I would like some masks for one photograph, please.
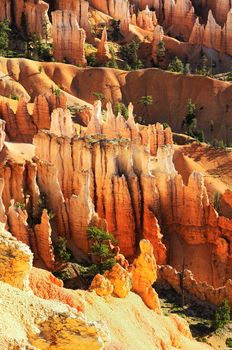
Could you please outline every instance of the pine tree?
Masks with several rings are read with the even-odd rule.
[[[93,270],[97,272],[95,273],[99,273],[103,274],[105,270],[111,269],[116,263],[116,259],[115,261],[114,255],[111,251],[109,245],[109,241],[114,241],[113,236],[108,232],[96,227],[90,227],[87,232],[88,234],[88,239],[90,243],[90,251],[89,253],[92,257],[94,261],[94,264],[93,264],[95,268]]]

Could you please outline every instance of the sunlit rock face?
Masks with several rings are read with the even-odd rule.
[[[0,20],[8,19],[10,22],[14,22],[17,28],[28,34],[35,34],[41,38],[46,38],[50,35],[51,24],[49,20],[48,13],[49,5],[45,1],[39,0],[38,1],[30,0],[26,1],[22,0],[17,1],[9,0],[2,0],[0,6]]]
[[[63,60],[67,60],[70,63],[78,65],[85,65],[86,63],[84,49],[84,45],[86,37],[85,30],[80,27],[76,17],[76,13],[74,11],[66,10],[59,10],[52,12],[52,32],[53,44],[54,56],[56,60],[62,62]]]
[[[157,267],[155,258],[153,254],[153,247],[149,241],[144,239],[140,241],[140,254],[138,258],[134,260],[131,271],[132,277],[132,290],[140,295],[146,305],[150,308],[154,310],[159,313],[161,313],[161,309],[160,307],[158,295],[152,287],[157,278]]]
[[[208,17],[206,25],[200,24],[198,17],[196,20],[191,33],[189,40],[190,43],[204,46],[208,48],[212,48],[220,52],[224,53],[228,55],[232,55],[231,47],[229,43],[231,39],[232,17],[232,10],[230,9],[227,13],[225,20],[222,26],[217,22],[213,12],[210,10],[208,14]]]
[[[29,273],[31,269],[32,265],[32,254],[28,246],[18,241],[8,232],[4,228],[4,226],[1,222],[0,229],[0,253],[1,257],[0,261],[0,269],[1,281],[9,284],[14,287],[18,288],[22,290],[28,290],[29,286]]]
[[[90,33],[89,14],[88,16],[89,6],[89,2],[85,0],[56,0],[55,2],[55,6],[56,10],[70,10],[76,13],[76,18],[81,28],[85,30],[87,35],[91,34]]]
[[[115,236],[123,254],[132,261],[136,253],[139,240],[143,238],[150,241],[158,264],[170,264],[179,271],[185,263],[186,269],[191,269],[195,279],[199,282],[205,281],[214,288],[222,286],[231,278],[230,263],[230,246],[231,220],[218,215],[209,200],[203,176],[195,171],[189,178],[188,183],[184,184],[182,177],[176,171],[173,162],[173,146],[171,129],[159,124],[147,126],[136,124],[133,113],[133,105],[129,105],[127,121],[121,115],[115,116],[109,103],[104,118],[101,108],[101,103],[97,102],[87,127],[82,129],[79,134],[75,131],[69,112],[65,108],[50,110],[51,103],[40,97],[32,115],[40,123],[39,103],[43,106],[47,116],[46,126],[51,130],[38,131],[28,130],[29,135],[35,134],[31,148],[26,160],[19,157],[21,146],[6,141],[3,151],[10,155],[14,153],[14,158],[6,157],[6,161],[0,166],[0,172],[2,188],[1,217],[15,237],[31,247],[36,260],[40,261],[51,271],[54,267],[54,256],[52,239],[53,235],[65,237],[73,249],[80,249],[85,255],[90,251],[87,235],[88,226],[96,226],[107,230]],[[18,110],[21,116],[26,114],[23,102],[19,102]],[[38,203],[45,200],[47,212],[39,209]],[[22,127],[18,132],[20,137],[28,137]],[[204,260],[204,270],[200,267]],[[197,251],[198,259],[194,259]],[[52,213],[52,219],[48,216]]]

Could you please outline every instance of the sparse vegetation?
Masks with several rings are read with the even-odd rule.
[[[133,41],[120,47],[120,51],[119,52],[121,59],[122,59],[126,62],[125,67],[126,70],[135,70],[143,68],[143,66],[142,62],[138,57],[138,52],[140,45],[140,43],[134,40]]]
[[[24,202],[15,202],[15,204],[14,204],[16,208],[21,208],[19,209],[24,210],[26,207]]]
[[[36,225],[41,223],[41,217],[43,213],[44,209],[45,211],[46,209],[49,220],[51,220],[55,217],[55,213],[49,208],[49,205],[47,195],[47,194],[42,192],[40,193],[40,197],[38,200],[38,204],[37,202],[36,208],[31,208],[28,218],[28,222],[31,227],[33,227]]]
[[[195,74],[206,76],[211,76],[212,74],[212,70],[213,69],[209,68],[208,64],[208,60],[206,56],[204,55],[202,55],[201,60],[201,62],[197,69],[196,68]]]
[[[109,40],[114,41],[118,41],[122,39],[122,36],[120,30],[120,20],[113,19],[110,21],[110,25],[107,31],[108,37]]]
[[[227,300],[224,300],[220,306],[217,309],[215,313],[214,317],[212,321],[212,326],[214,329],[215,330],[222,328],[227,324],[230,322],[230,308],[229,304]]]
[[[148,107],[148,106],[153,104],[153,97],[149,95],[145,96],[143,96],[139,99],[138,103],[144,106],[144,107]]]
[[[232,348],[232,338],[230,337],[226,339],[226,346],[230,348]]]
[[[54,91],[53,91],[56,97],[60,97],[61,95],[61,89],[59,88],[55,88]]]
[[[185,117],[182,123],[182,127],[185,130],[186,134],[192,137],[197,139],[200,142],[205,142],[205,139],[203,130],[201,130],[197,129],[197,108],[195,104],[193,103],[191,99],[188,100],[187,108],[187,112]]]
[[[158,62],[163,60],[165,57],[166,52],[165,45],[163,40],[160,40],[157,46],[157,58]]]
[[[19,96],[15,94],[11,94],[10,96],[10,100],[11,99],[18,101],[19,100]]]
[[[63,237],[59,236],[57,241],[54,247],[55,248],[55,252],[58,258],[61,262],[66,262],[70,261],[71,257],[71,254],[67,248],[67,240]]]
[[[125,104],[121,102],[117,102],[114,107],[114,114],[117,115],[118,115],[119,112],[127,121],[128,117],[128,109],[125,105]]]
[[[180,73],[184,73],[184,65],[182,61],[176,56],[171,62],[168,67],[168,71],[173,72]]]
[[[110,68],[118,69],[118,65],[115,57],[115,52],[113,46],[110,46],[109,51],[110,49],[111,59],[107,62],[106,66]]]
[[[95,271],[95,275],[97,273],[104,273],[104,271],[111,269],[116,263],[116,261],[114,257],[114,255],[111,251],[109,245],[109,241],[114,241],[113,237],[110,233],[96,227],[91,227],[89,228],[88,229],[88,239],[90,243],[90,250],[89,254],[91,255],[93,263],[91,267],[91,271]]]
[[[96,54],[95,52],[91,52],[91,53],[86,55],[87,64],[90,66],[95,67],[97,66]]]
[[[169,124],[165,122],[164,121],[163,126],[164,130],[168,128],[170,128]]]
[[[70,278],[71,276],[70,272],[66,270],[62,270],[60,271],[54,271],[53,273],[55,277],[64,281]]]
[[[11,30],[9,21],[6,19],[5,19],[1,22],[0,23],[0,56],[7,56],[8,54],[10,38],[10,34],[12,30]]]
[[[105,97],[103,93],[99,92],[93,92],[93,96],[98,100],[102,101],[105,100]]]

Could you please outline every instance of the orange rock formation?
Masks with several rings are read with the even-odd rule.
[[[138,258],[134,260],[131,271],[132,277],[132,290],[140,295],[146,305],[153,310],[159,313],[161,313],[160,305],[157,293],[155,291],[152,287],[153,283],[157,280],[157,267],[154,255],[153,254],[153,248],[150,242],[144,239],[140,241],[140,248],[141,252]]]
[[[55,2],[55,6],[57,10],[69,10],[75,12],[77,20],[81,28],[85,30],[87,35],[91,34],[90,33],[90,25],[88,20],[89,14],[88,15],[89,7],[89,2],[85,0],[56,0]]]
[[[67,60],[70,63],[81,66],[86,64],[84,48],[84,45],[86,37],[85,31],[79,25],[77,21],[76,14],[74,11],[64,10],[58,10],[53,12],[52,13],[52,24],[53,22],[52,30],[53,44],[54,56],[56,60],[62,62],[63,60]]]
[[[207,301],[215,305],[220,305],[226,298],[228,301],[232,307],[232,299],[231,292],[232,280],[228,279],[224,285],[220,287],[216,288],[209,284],[205,282],[200,282],[195,279],[194,276],[190,270],[185,269],[182,272],[182,276],[177,270],[167,264],[166,266],[161,266],[158,273],[160,281],[166,282],[179,293],[183,293],[184,292],[186,296],[194,297],[202,301]]]
[[[96,56],[99,63],[103,63],[108,59],[110,58],[110,53],[108,44],[107,39],[107,33],[106,26],[103,30],[101,39],[99,43],[98,44],[98,48]]]

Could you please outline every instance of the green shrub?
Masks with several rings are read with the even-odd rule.
[[[6,19],[5,19],[1,22],[0,23],[0,55],[3,56],[7,56],[8,52],[9,45],[10,41],[10,36],[11,30],[9,21]]]
[[[221,148],[225,148],[224,141],[223,140],[219,140],[218,143],[218,147]]]
[[[165,56],[166,51],[164,41],[162,40],[160,40],[157,46],[157,59],[159,60],[163,60]]]
[[[134,40],[131,42],[120,47],[119,56],[120,54],[121,59],[125,61],[126,63],[125,67],[126,66],[128,69],[129,67],[131,68],[126,70],[135,70],[143,68],[143,65],[141,61],[138,57],[138,52],[140,45],[140,43]]]
[[[177,57],[175,57],[171,62],[168,67],[168,71],[172,72],[183,73],[184,73],[184,65],[182,61]]]
[[[63,280],[64,281],[72,277],[71,276],[71,275],[69,271],[65,270],[60,270],[62,271],[55,271],[54,270],[53,275],[59,279]]]
[[[61,95],[61,89],[59,88],[55,88],[54,91],[54,93],[56,97],[60,97]]]
[[[118,65],[116,60],[115,57],[115,52],[113,47],[111,45],[109,49],[110,51],[111,57],[110,61],[107,62],[106,66],[110,68],[118,69]]]
[[[17,101],[19,100],[19,96],[15,94],[11,94],[10,98]]]
[[[110,270],[116,263],[116,261],[114,257],[114,255],[111,251],[109,245],[109,241],[114,241],[113,236],[109,233],[103,230],[96,227],[90,227],[87,232],[88,234],[88,239],[90,243],[90,250],[89,254],[91,255],[94,262],[90,268],[89,273],[90,271],[95,274],[93,276],[97,273],[103,274],[106,270]]]
[[[65,238],[60,236],[54,246],[55,252],[58,257],[62,262],[66,262],[70,261],[71,257],[71,253],[68,251],[67,246],[67,242]]]
[[[15,206],[16,208],[20,208],[20,209],[24,210],[26,207],[25,203],[21,202],[15,202]]]
[[[212,68],[209,68],[208,65],[208,60],[206,56],[204,55],[202,55],[201,59],[201,63],[199,67],[196,69],[195,73],[200,75],[207,76],[211,76],[212,74]]]
[[[87,64],[90,66],[95,67],[97,66],[96,56],[95,52],[93,52],[88,55],[86,55]]]
[[[232,348],[232,338],[231,337],[226,339],[226,343],[227,347]]]
[[[121,102],[117,102],[114,107],[114,113],[117,117],[118,113],[122,113],[121,114],[125,119],[126,120],[127,120],[129,115],[128,114],[128,109],[125,105],[125,104]]]
[[[170,128],[169,124],[165,122],[164,121],[163,126],[164,130],[168,128]]]
[[[139,99],[138,103],[144,106],[145,107],[150,106],[148,105],[152,105],[153,101],[153,97],[149,95],[145,96],[143,96]]]
[[[120,30],[120,20],[113,19],[110,21],[110,25],[107,31],[108,36],[108,40],[115,41],[113,42],[118,41],[122,39],[122,36]]]
[[[36,208],[37,210],[34,208],[31,209],[29,214],[28,219],[29,226],[33,227],[36,225],[41,223],[41,217],[43,213],[43,210],[47,210],[47,214],[50,221],[51,220],[55,217],[55,213],[49,208],[49,205],[47,195],[46,193],[41,192],[38,201]]]
[[[99,92],[93,92],[93,96],[98,100],[102,101],[105,100],[105,97],[103,93]]]
[[[229,304],[227,300],[224,300],[220,306],[217,309],[215,313],[214,319],[212,321],[212,326],[214,329],[215,330],[222,328],[227,324],[230,322],[230,308]]]

